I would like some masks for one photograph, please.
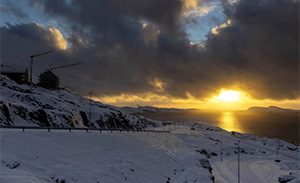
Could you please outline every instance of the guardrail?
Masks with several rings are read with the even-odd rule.
[[[118,132],[147,132],[164,133],[170,133],[170,131],[158,130],[154,130],[136,129],[115,129],[117,128],[112,129],[96,128],[85,128],[83,127],[79,128],[61,127],[46,127],[28,126],[0,126],[0,128],[11,129],[22,129],[22,131],[25,131],[27,129],[46,130],[48,130],[49,133],[52,130],[68,130],[69,132],[74,131],[87,131],[85,132],[94,131],[99,131],[100,133],[106,131],[111,132],[111,133],[115,131]]]

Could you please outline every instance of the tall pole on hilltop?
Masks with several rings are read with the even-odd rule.
[[[223,150],[222,145],[223,147],[222,140],[222,134],[221,136],[221,163],[222,161]]]
[[[240,142],[238,139],[238,183],[240,183]]]
[[[30,62],[30,84],[32,84],[32,77],[33,63],[33,57],[30,56],[31,61]]]
[[[277,131],[277,135],[276,144],[276,157],[278,157],[279,145],[279,131]]]
[[[278,150],[279,148],[278,139],[276,139],[276,157],[278,157]]]
[[[89,122],[91,125],[91,96],[92,92],[89,92],[90,96],[90,101],[89,105],[90,103],[89,110]]]

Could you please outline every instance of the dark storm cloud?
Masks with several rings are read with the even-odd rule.
[[[31,1],[31,5],[43,8],[46,16],[53,18],[59,18],[61,27],[69,31],[67,39],[70,47],[65,51],[59,51],[55,46],[55,39],[45,39],[46,35],[51,38],[52,34],[47,29],[34,24],[23,24],[1,28],[2,40],[2,57],[9,59],[11,55],[28,55],[38,50],[56,49],[57,51],[42,58],[44,65],[36,65],[40,73],[46,68],[46,64],[60,64],[82,61],[82,65],[55,71],[61,78],[62,84],[85,95],[90,91],[99,96],[103,95],[138,94],[150,92],[177,98],[186,98],[188,94],[203,99],[219,89],[237,86],[256,98],[289,99],[299,98],[299,15],[299,1],[259,0],[242,0],[235,5],[223,1],[224,11],[232,23],[228,26],[218,30],[218,35],[209,34],[204,48],[191,44],[183,30],[180,16],[184,10],[184,2],[177,0],[151,0],[141,1],[125,0],[115,1],[107,0],[71,1],[45,0],[43,1]],[[155,78],[162,82],[164,90],[159,90],[152,85]],[[142,23],[149,23],[146,27]]]
[[[227,13],[228,18],[232,21],[232,25],[220,30],[219,36],[211,36],[208,40],[206,45],[213,55],[217,55],[217,59],[222,59],[226,66],[232,67],[236,73],[240,72],[240,74],[236,74],[235,80],[239,81],[241,86],[256,98],[269,98],[282,99],[286,98],[291,99],[299,97],[299,1],[263,0],[264,1],[256,0],[243,0],[235,7],[230,8],[234,13]],[[225,12],[229,11],[227,8]]]
[[[124,22],[124,19],[131,17],[135,19],[143,18],[149,21],[152,21],[160,25],[170,29],[177,27],[177,20],[179,15],[182,10],[183,4],[181,0],[145,0],[141,1],[131,0],[119,0],[115,1],[107,0],[100,0],[102,1],[94,0],[85,1],[79,0],[73,0],[71,5],[68,1],[54,0],[48,1],[50,0],[38,1],[33,0],[32,3],[43,3],[46,12],[52,15],[56,15],[63,16],[67,17],[81,24],[89,26],[96,27],[100,29],[112,28],[114,26],[118,26],[118,23]],[[121,31],[123,30],[116,29],[116,31]]]
[[[49,68],[49,64],[61,63],[59,60],[68,60],[57,47],[58,40],[56,36],[49,30],[36,23],[28,23],[30,24],[11,25],[9,24],[5,27],[1,27],[1,62],[10,65],[26,67],[29,66],[29,56],[33,54],[40,53],[51,50],[58,54],[51,54],[44,56],[47,60],[39,58],[35,59],[34,66],[38,68],[34,70],[36,75],[45,70]]]

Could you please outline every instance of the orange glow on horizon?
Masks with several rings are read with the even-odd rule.
[[[283,108],[287,108],[299,110],[300,108],[300,99],[290,100],[274,101],[276,100],[257,100],[250,97],[241,91],[229,90],[221,90],[219,94],[206,99],[198,99],[187,93],[188,98],[184,99],[174,98],[160,94],[151,93],[151,92],[136,95],[132,94],[123,94],[112,96],[105,95],[107,96],[98,97],[94,96],[93,100],[99,101],[103,103],[113,105],[118,107],[127,106],[136,107],[137,103],[141,106],[150,106],[164,108],[180,108],[184,109],[191,108],[199,109],[220,110],[246,110],[250,107],[257,106],[265,107],[272,106],[277,106]]]

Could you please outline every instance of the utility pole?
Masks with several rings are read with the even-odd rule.
[[[138,114],[139,116],[139,106],[141,105],[137,104]]]
[[[278,143],[278,139],[276,139],[276,157],[278,157],[278,151],[279,147]]]
[[[32,84],[32,79],[33,65],[33,58],[47,54],[52,52],[54,51],[49,51],[39,54],[31,55],[30,58],[31,59],[30,62],[30,84]]]
[[[279,145],[279,131],[277,131],[277,135],[276,144],[276,157],[278,157]]]
[[[240,183],[240,140],[238,140],[238,183]]]
[[[91,125],[91,96],[92,92],[89,92],[90,96],[90,101],[89,114],[89,122]]]
[[[221,137],[221,163],[222,161],[222,157],[223,153],[222,148],[223,150],[222,145],[223,147],[222,142],[222,134]]]
[[[254,139],[256,143],[256,127],[254,130],[254,135],[255,139]]]

